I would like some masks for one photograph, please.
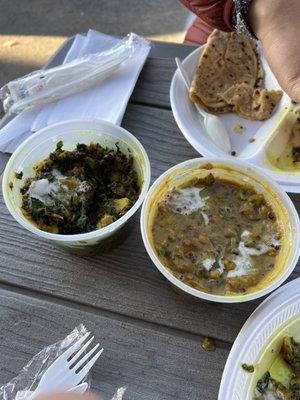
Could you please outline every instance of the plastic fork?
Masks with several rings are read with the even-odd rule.
[[[54,361],[48,369],[44,373],[36,389],[31,396],[31,400],[42,393],[47,393],[54,390],[68,390],[79,384],[83,380],[102,353],[103,349],[97,351],[99,344],[97,344],[85,354],[84,353],[93,340],[94,336],[89,339],[86,343],[84,343],[91,333],[87,332],[86,334]]]
[[[211,138],[216,145],[220,148],[227,153],[230,153],[231,149],[231,143],[229,135],[223,123],[220,118],[216,116],[205,111],[194,102],[195,107],[200,115],[203,117],[203,123],[206,129],[207,133]],[[191,82],[180,60],[176,56],[175,60],[181,77],[188,91],[190,90],[190,86]]]
[[[84,382],[68,390],[67,392],[69,392],[77,394],[81,394],[85,393],[88,388],[88,383],[86,382]],[[26,400],[31,399],[32,394],[30,391],[22,390],[21,390],[16,393],[16,395],[15,400]]]

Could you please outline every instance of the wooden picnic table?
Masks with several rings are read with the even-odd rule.
[[[14,377],[30,358],[43,347],[64,337],[82,321],[105,350],[93,370],[91,388],[110,399],[117,387],[128,385],[126,400],[216,400],[223,369],[231,347],[244,322],[261,301],[256,301],[233,305],[191,301],[174,292],[148,257],[141,239],[139,224],[139,213],[135,216],[133,229],[123,244],[111,252],[93,257],[82,257],[71,255],[26,231],[13,219],[6,208],[1,195],[0,207],[0,386]],[[189,46],[161,44],[155,44],[141,74],[127,109],[122,125],[139,139],[148,153],[152,169],[152,181],[171,166],[182,161],[199,156],[179,131],[172,114],[169,97],[170,82],[175,69],[174,56],[183,58],[195,48]],[[213,337],[216,341],[216,350],[211,352],[204,351],[200,345],[204,337]],[[72,41],[68,41],[51,61],[50,66],[59,64]],[[300,195],[291,195],[292,199],[300,211]],[[290,279],[300,276],[299,264]]]

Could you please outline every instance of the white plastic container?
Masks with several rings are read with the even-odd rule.
[[[100,248],[104,249],[110,248],[113,243],[119,240],[118,237],[121,230],[142,204],[148,189],[150,181],[150,165],[148,157],[142,145],[134,136],[124,129],[109,122],[98,120],[73,120],[52,125],[37,132],[20,145],[11,157],[4,172],[2,186],[5,203],[13,217],[24,227],[38,236],[52,241],[61,246],[77,253],[91,253]],[[124,154],[134,156],[134,167],[138,175],[141,190],[138,200],[128,212],[115,222],[103,228],[86,233],[70,235],[55,234],[46,232],[39,229],[25,217],[21,209],[22,197],[20,193],[20,188],[28,177],[34,176],[33,165],[45,159],[56,148],[56,142],[63,140],[64,149],[73,150],[78,142],[88,144],[94,142],[114,149],[117,141],[120,149]],[[21,180],[15,178],[15,172],[23,171],[23,176]],[[9,182],[13,182],[13,189],[9,187]]]
[[[266,299],[252,314],[245,323],[235,341],[225,366],[219,392],[218,400],[252,400],[255,386],[257,382],[262,376],[271,366],[278,354],[281,346],[283,336],[292,336],[296,341],[300,342],[300,280],[299,278],[283,286]],[[250,373],[242,369],[242,363],[254,365],[254,373]]]
[[[259,169],[249,164],[236,160],[212,158],[199,158],[186,161],[173,167],[160,176],[152,185],[143,204],[141,215],[141,231],[145,247],[151,259],[160,272],[180,291],[197,298],[222,303],[231,303],[249,301],[266,295],[275,289],[286,280],[293,270],[298,260],[300,252],[300,226],[298,214],[291,200],[278,184],[274,182]],[[277,266],[267,282],[262,282],[251,292],[241,295],[214,295],[191,287],[176,278],[160,261],[157,255],[152,242],[151,228],[157,204],[167,191],[179,186],[192,178],[206,176],[208,172],[212,172],[215,176],[233,181],[251,184],[257,191],[262,193],[271,206],[283,231],[283,241],[277,262]],[[209,170],[206,167],[209,162],[214,168]]]

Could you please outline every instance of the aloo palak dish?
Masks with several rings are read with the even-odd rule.
[[[131,208],[139,197],[140,189],[137,174],[133,165],[133,158],[122,153],[116,142],[116,149],[106,148],[97,143],[85,144],[78,144],[74,150],[70,151],[64,150],[62,142],[58,142],[55,149],[45,160],[34,165],[35,176],[27,179],[21,188],[22,202],[22,210],[25,216],[40,229],[51,233],[68,234],[76,234],[89,232],[106,226],[117,220]],[[22,178],[22,174],[16,174],[16,178]]]
[[[213,171],[200,178],[194,177],[180,186],[167,191],[157,203],[151,227],[151,233],[153,246],[160,261],[176,278],[193,288],[216,295],[239,294],[245,294],[271,274],[275,267],[281,250],[283,234],[281,226],[272,207],[267,201],[263,194],[258,192],[250,185],[223,179],[214,175]]]
[[[295,341],[294,337],[285,336],[282,341],[280,351],[270,368],[257,382],[254,392],[254,400],[300,400],[300,343]]]

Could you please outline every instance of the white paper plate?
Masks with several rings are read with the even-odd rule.
[[[176,71],[171,82],[170,93],[170,97],[171,105],[174,117],[179,127],[183,134],[189,142],[201,155],[205,156],[232,157],[214,143],[206,132],[201,117],[196,110],[193,103],[189,100],[188,93],[178,71]],[[252,121],[244,119],[233,113],[220,114],[220,116],[230,136],[232,146],[232,150],[236,151],[236,158],[244,159],[238,155],[250,145],[249,140],[263,130],[273,131],[285,107],[290,104],[290,98],[284,93],[282,98],[271,118],[265,121]],[[247,159],[247,161],[263,169],[287,191],[296,193],[300,193],[300,172],[292,172],[282,171],[273,166],[267,159],[264,153],[251,159]],[[203,49],[203,45],[191,53],[182,63],[188,75],[191,79],[198,62],[199,57]],[[269,89],[281,89],[277,81],[263,55],[261,49],[259,49],[260,56],[265,73],[265,86]],[[245,126],[246,130],[241,134],[234,133],[233,128],[238,124]]]
[[[300,317],[300,278],[299,278],[283,286],[267,298],[253,313],[246,322],[237,337],[232,348],[225,366],[219,392],[218,400],[253,400],[253,394],[250,384],[253,379],[253,374],[245,371],[241,368],[242,363],[253,364],[258,363],[266,348],[275,337],[296,319]]]

